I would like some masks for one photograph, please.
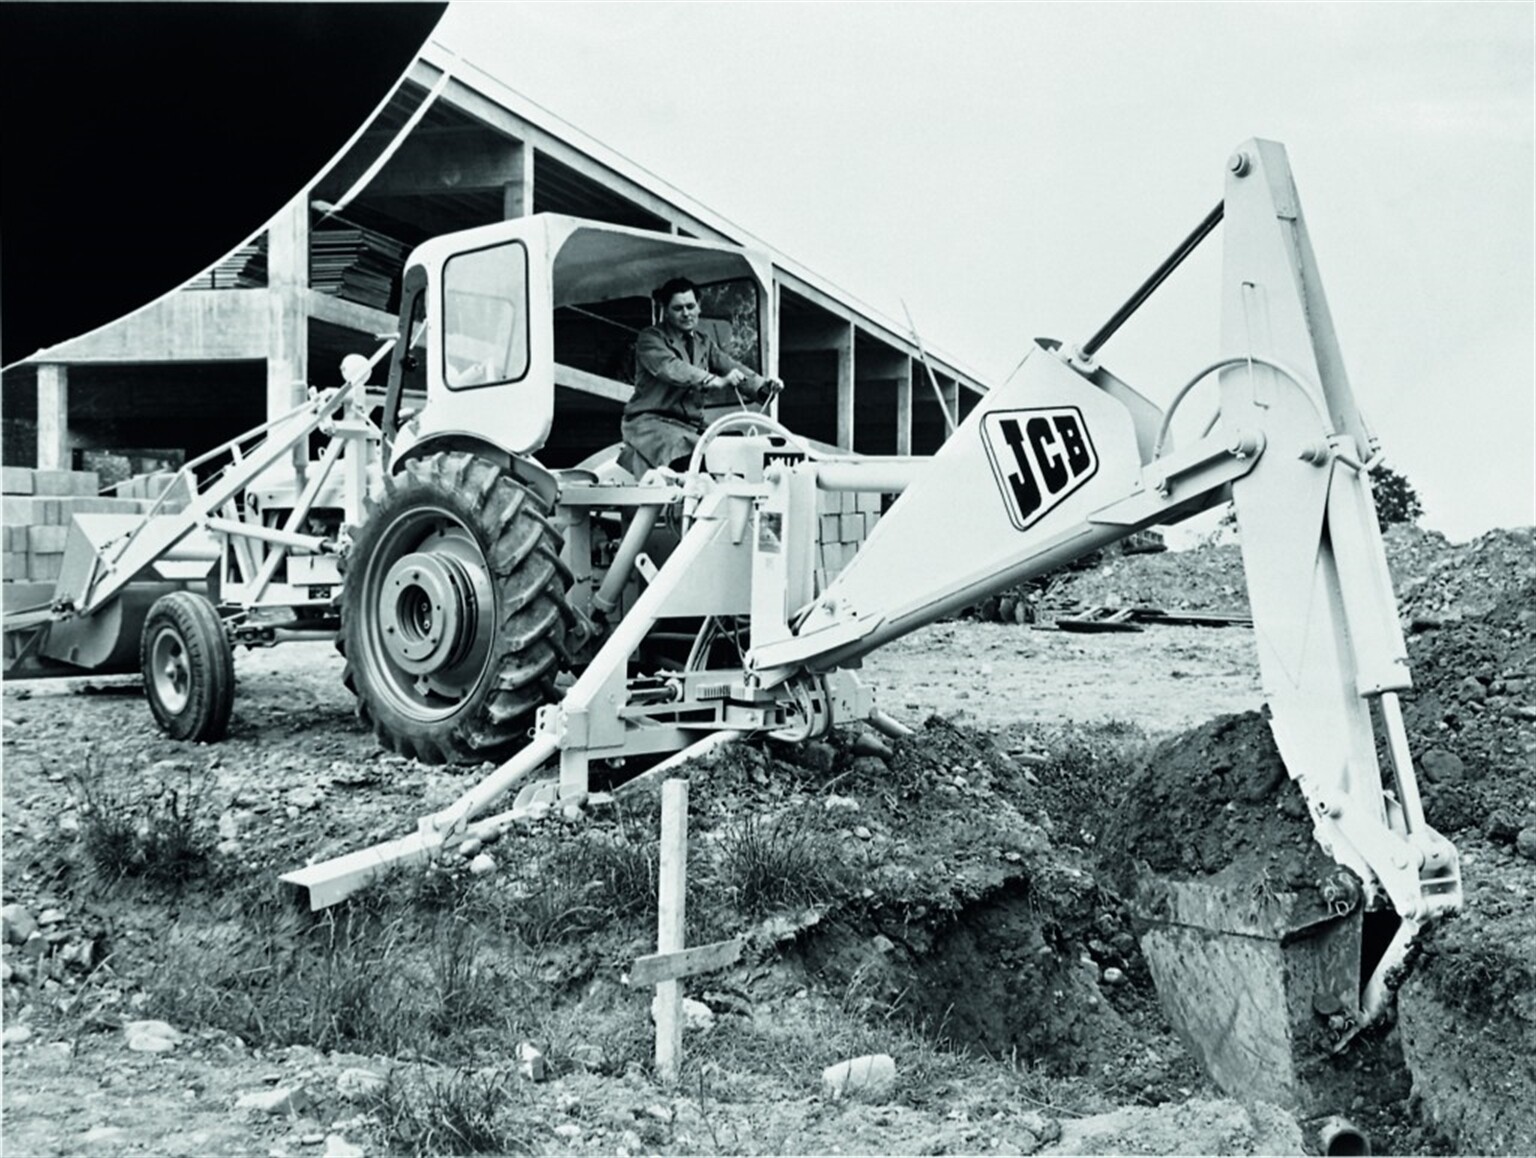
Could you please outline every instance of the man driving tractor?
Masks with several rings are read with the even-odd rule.
[[[761,376],[728,354],[708,333],[699,331],[700,309],[697,286],[686,278],[676,277],[661,285],[652,296],[662,310],[662,322],[640,331],[636,345],[636,376],[634,392],[624,411],[621,428],[624,445],[618,463],[637,477],[656,466],[684,466],[704,428],[703,407],[733,400],[768,403],[784,388],[780,379]]]

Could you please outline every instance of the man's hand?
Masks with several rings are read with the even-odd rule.
[[[720,380],[723,385],[733,388],[737,388],[747,380],[747,374],[739,368],[733,368],[725,374],[720,376]]]
[[[770,402],[781,393],[784,387],[782,380],[775,378],[765,378],[759,388],[757,401],[762,404],[766,404]]]

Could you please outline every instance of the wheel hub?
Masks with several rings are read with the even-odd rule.
[[[190,680],[189,665],[182,642],[173,631],[162,630],[153,638],[149,671],[156,691],[167,710],[173,714],[181,712],[186,706],[190,695]]]
[[[449,671],[482,651],[490,626],[482,623],[482,611],[492,605],[492,584],[478,560],[468,560],[446,552],[416,552],[402,556],[390,567],[378,589],[377,613],[381,642],[391,661],[404,671],[420,678]]]

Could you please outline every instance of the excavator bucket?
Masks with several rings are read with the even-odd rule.
[[[1140,944],[1169,1021],[1214,1083],[1234,1097],[1261,1091],[1263,1098],[1306,1116],[1341,1108],[1328,1103],[1331,1086],[1315,1081],[1328,1066],[1341,1026],[1356,1021],[1350,1010],[1359,991],[1363,917],[1358,908],[1342,916],[1312,911],[1295,893],[1258,897],[1248,885],[1177,881],[1147,875],[1140,883],[1133,904]]]

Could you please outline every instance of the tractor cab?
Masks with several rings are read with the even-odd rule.
[[[493,448],[508,456],[542,455],[550,466],[569,466],[617,440],[619,414],[632,389],[634,338],[654,320],[651,292],[670,277],[685,276],[700,286],[705,325],[733,356],[766,374],[776,371],[771,263],[766,258],[736,247],[550,214],[539,214],[430,240],[414,251],[403,274],[400,341],[394,353],[381,425],[390,447],[391,470],[406,457],[440,446]],[[564,415],[571,414],[570,430],[555,428],[556,399]]]

